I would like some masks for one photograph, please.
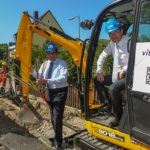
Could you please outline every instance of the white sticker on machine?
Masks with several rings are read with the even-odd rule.
[[[135,64],[134,69],[133,82],[133,86],[132,90],[141,92],[150,93],[150,42],[145,42],[143,43],[137,43],[136,47]]]

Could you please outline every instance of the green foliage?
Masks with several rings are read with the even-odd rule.
[[[0,59],[6,59],[7,55],[8,45],[6,44],[0,44]]]
[[[68,79],[69,81],[73,81],[75,79],[76,81],[77,77],[77,69],[73,61],[71,56],[70,55],[67,51],[66,49],[65,51],[65,49],[61,47],[59,50],[58,57],[61,58],[66,61],[66,62],[68,66]]]
[[[97,61],[99,57],[99,56],[105,48],[107,45],[109,41],[104,39],[100,40],[99,40],[95,55],[94,64],[94,68],[93,72],[95,73],[96,71]],[[108,56],[108,57],[105,61],[103,68],[103,73],[106,74],[110,74],[112,72],[112,68],[113,60],[112,56]]]
[[[32,49],[32,60],[36,59],[35,58],[39,60],[40,63],[42,63],[45,58],[45,54],[43,48],[39,46],[34,45]]]
[[[39,64],[43,63],[43,62],[46,58],[45,52],[44,49],[46,45],[49,41],[47,39],[42,46],[37,45],[33,45],[32,50],[32,61],[33,63],[31,64],[35,65],[34,61],[35,63],[35,59],[39,61]]]
[[[142,34],[144,35],[139,36],[138,38],[138,42],[149,42],[150,40],[150,38],[146,35]]]

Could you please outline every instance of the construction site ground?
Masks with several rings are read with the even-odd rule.
[[[49,139],[53,139],[54,135],[54,133],[50,119],[50,115],[48,106],[47,105],[41,98],[30,95],[29,97],[30,101],[32,104],[41,115],[44,119],[40,122],[36,123],[25,123],[20,121],[18,115],[19,110],[20,112],[20,107],[15,104],[13,100],[12,100],[7,97],[1,96],[0,99],[0,150],[27,150],[25,149],[32,150],[46,150],[53,149],[52,146],[52,141]],[[80,111],[81,110],[66,106],[65,109],[63,124],[63,137],[66,138],[84,129],[84,121],[81,117],[80,115]],[[74,147],[67,147],[65,144],[65,149],[74,149]]]

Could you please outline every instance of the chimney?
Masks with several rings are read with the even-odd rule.
[[[35,19],[38,19],[38,11],[34,11],[33,16]]]

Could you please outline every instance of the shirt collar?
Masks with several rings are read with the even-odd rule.
[[[53,61],[53,64],[57,62],[58,60],[58,59],[57,57],[55,61]],[[48,60],[48,63],[51,63],[51,60]]]
[[[121,39],[117,45],[119,46],[117,47],[122,47],[122,46],[125,36],[123,35]]]

